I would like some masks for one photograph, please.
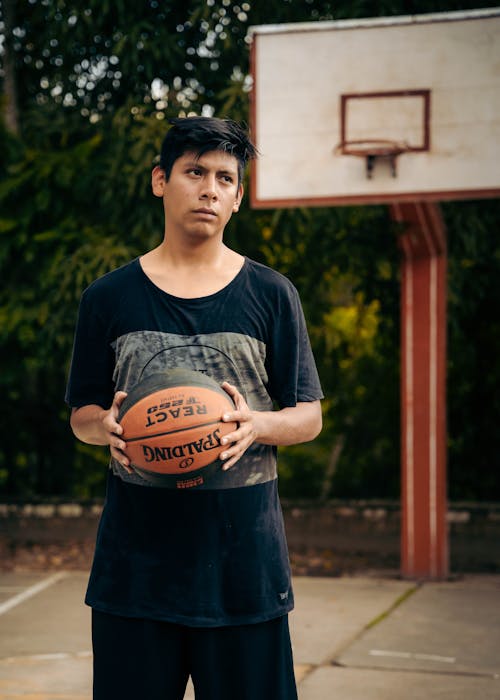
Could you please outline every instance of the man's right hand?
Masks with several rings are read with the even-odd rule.
[[[128,393],[121,391],[117,391],[114,396],[113,402],[109,410],[104,415],[102,420],[104,428],[108,435],[111,455],[115,459],[125,468],[128,473],[133,473],[129,465],[130,461],[123,451],[126,447],[126,442],[120,437],[123,433],[123,428],[118,422],[119,409],[123,401],[126,397]]]
[[[98,445],[109,445],[111,456],[119,462],[131,474],[130,461],[123,451],[126,447],[126,442],[120,437],[124,431],[118,421],[119,409],[127,393],[119,390],[115,395],[110,408],[106,410],[97,405],[88,405],[73,409],[71,416],[71,426],[75,436],[84,443]]]

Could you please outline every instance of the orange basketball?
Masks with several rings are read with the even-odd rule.
[[[221,419],[223,414],[234,409],[234,404],[230,396],[211,378],[199,372],[182,369],[176,369],[150,375],[133,387],[121,405],[118,419],[123,429],[122,439],[128,444],[124,451],[131,462],[131,466],[143,477],[156,485],[173,488],[190,488],[202,485],[222,465],[218,457],[222,450],[220,439],[237,428],[237,423],[224,423]]]

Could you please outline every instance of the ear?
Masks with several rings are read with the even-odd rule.
[[[151,181],[153,194],[158,197],[163,197],[164,191],[164,186],[166,182],[164,170],[159,166],[155,166],[152,172]]]
[[[241,183],[238,188],[238,192],[237,193],[235,202],[233,206],[233,213],[237,212],[238,211],[243,197],[244,191],[243,185]]]

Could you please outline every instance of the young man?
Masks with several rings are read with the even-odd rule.
[[[321,390],[296,289],[282,275],[225,247],[223,230],[243,197],[242,175],[247,162],[256,152],[246,133],[231,120],[195,117],[173,120],[162,147],[160,163],[152,172],[152,190],[163,202],[165,221],[164,239],[156,249],[95,281],[82,295],[67,393],[72,429],[82,442],[110,446],[111,459],[105,508],[102,515],[86,600],[92,608],[95,700],[181,700],[190,674],[198,700],[293,700],[296,696],[287,614],[294,607],[287,550],[277,488],[276,447],[312,440],[321,430]],[[222,418],[239,424],[221,443],[222,468],[200,488],[179,491],[159,488],[141,479],[125,456],[117,411],[127,392],[138,380],[153,372],[181,366],[203,372],[220,382],[235,402],[235,410]]]

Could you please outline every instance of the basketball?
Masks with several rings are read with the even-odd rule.
[[[132,468],[141,476],[155,485],[170,488],[191,488],[203,485],[222,465],[218,457],[222,449],[219,439],[236,429],[237,423],[225,423],[221,420],[223,413],[234,410],[234,404],[231,398],[214,380],[200,372],[179,368],[150,375],[133,387],[121,405],[118,420],[123,429],[122,439],[128,444],[124,452],[130,460]]]

